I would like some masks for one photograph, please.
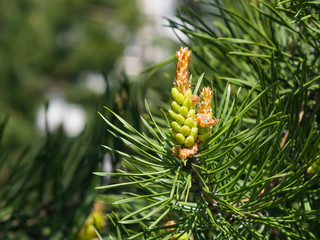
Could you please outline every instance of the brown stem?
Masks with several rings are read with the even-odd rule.
[[[193,169],[192,165],[200,165],[200,162],[195,159],[197,158],[192,157],[187,159],[184,170],[189,173],[191,173],[191,174],[193,181],[193,185],[204,199],[208,205],[209,209],[210,209],[212,214],[217,213],[218,213],[218,209],[216,207],[217,202],[205,191],[203,189],[204,184],[198,175],[198,173]],[[209,186],[207,185],[206,186],[209,190]]]

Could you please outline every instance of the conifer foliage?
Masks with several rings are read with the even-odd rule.
[[[146,101],[147,118],[141,118],[148,131],[142,133],[136,130],[117,114],[108,109],[123,125],[126,131],[120,129],[107,119],[108,131],[127,145],[128,150],[124,152],[104,146],[108,150],[122,156],[124,166],[115,173],[95,173],[99,175],[119,178],[118,183],[97,187],[106,190],[117,188],[123,191],[114,203],[115,212],[108,216],[115,227],[114,238],[121,239],[320,239],[318,228],[320,208],[319,193],[320,189],[319,180],[320,139],[319,122],[319,86],[320,28],[319,1],[231,0],[200,1],[200,13],[185,5],[177,13],[177,19],[168,21],[174,30],[186,34],[190,40],[188,44],[181,42],[192,50],[193,59],[190,63],[191,74],[201,76],[192,78],[186,73],[179,75],[179,58],[184,51],[189,56],[185,47],[176,54],[178,59],[176,79],[173,86],[171,105],[163,116],[167,121],[167,126],[161,125],[152,114]],[[199,139],[201,127],[206,128],[207,137]],[[201,86],[205,89],[200,93],[201,101],[196,96]],[[210,124],[201,126],[201,119],[206,119]],[[191,136],[193,141],[186,140]]]

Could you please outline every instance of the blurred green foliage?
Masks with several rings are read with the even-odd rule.
[[[20,1],[2,0],[0,6],[0,156],[0,239],[77,239],[79,232],[91,210],[95,197],[95,187],[98,183],[92,172],[102,167],[104,153],[99,149],[102,141],[110,142],[108,134],[106,137],[101,119],[97,120],[97,109],[104,104],[118,109],[123,116],[140,98],[135,95],[131,98],[132,91],[126,91],[132,86],[125,75],[115,84],[111,84],[112,80],[109,76],[123,53],[125,45],[130,41],[139,26],[140,18],[136,1],[114,0],[97,0],[88,2],[83,0],[58,0],[50,1],[34,0]],[[44,136],[39,135],[35,126],[36,114],[40,107],[50,104],[50,91],[56,91],[68,102],[81,104],[87,115],[86,128],[78,137],[69,138],[62,127],[54,132],[47,131]],[[105,92],[99,95],[85,86],[82,81],[84,76],[91,73],[102,75],[106,82]],[[132,119],[137,118],[137,112],[131,113]],[[112,158],[112,165],[117,164],[117,159]],[[125,104],[130,98],[130,105]],[[112,140],[110,144],[118,144]]]
[[[10,118],[6,132],[6,140],[12,147],[15,143],[18,146],[33,139],[33,133],[35,113],[44,102],[49,91],[53,89],[60,89],[70,102],[79,102],[88,106],[92,109],[97,100],[97,96],[80,83],[80,78],[86,73],[101,73],[106,78],[123,52],[125,44],[131,39],[132,35],[139,25],[139,12],[135,1],[115,0],[97,0],[88,2],[84,0],[57,0],[51,1],[33,0],[21,1],[3,0],[0,4],[0,98],[0,119],[9,114]]]
[[[36,148],[26,148],[18,157],[13,159],[11,155],[8,155],[5,147],[1,146],[0,153],[0,167],[1,171],[0,184],[0,206],[1,210],[0,215],[0,239],[73,239],[81,227],[92,206],[94,199],[94,185],[98,181],[91,176],[90,172],[97,168],[98,163],[102,161],[102,154],[94,147],[93,136],[97,137],[97,134],[93,134],[89,131],[74,139],[67,138],[61,131],[52,135],[48,135],[43,144]]]

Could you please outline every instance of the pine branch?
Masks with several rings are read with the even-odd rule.
[[[144,230],[129,226],[130,231],[136,232],[129,237],[143,236],[152,239],[165,239],[191,237],[198,239],[319,239],[317,230],[319,209],[319,199],[317,195],[319,189],[320,137],[318,112],[320,108],[318,99],[319,77],[319,43],[318,32],[312,29],[319,24],[314,4],[306,1],[237,1],[225,0],[223,4],[219,1],[200,1],[206,7],[200,14],[186,6],[176,13],[180,21],[168,20],[171,27],[185,34],[191,40],[192,50],[196,60],[190,62],[191,70],[194,74],[191,83],[187,70],[189,54],[184,47],[177,54],[178,59],[176,77],[172,90],[171,108],[167,118],[168,128],[161,127],[148,109],[149,119],[142,120],[147,128],[147,133],[141,134],[130,127],[123,119],[119,119],[131,134],[119,131],[106,120],[116,137],[127,143],[129,148],[133,150],[133,155],[108,148],[124,157],[128,172],[124,173],[129,181],[113,185],[118,187],[137,186],[133,198],[119,201],[125,205],[121,224],[136,224],[143,226]],[[214,16],[214,21],[206,21],[204,17]],[[160,173],[157,177],[151,176],[152,172]],[[193,86],[197,86],[193,92],[188,89]],[[214,91],[207,87],[213,85]],[[173,228],[166,232],[169,225]],[[204,85],[199,95],[198,91]]]

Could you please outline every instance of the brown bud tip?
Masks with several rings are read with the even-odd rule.
[[[185,91],[189,89],[190,82],[189,84],[188,80],[189,76],[188,69],[190,60],[191,52],[192,51],[189,51],[187,47],[183,48],[182,46],[178,52],[176,52],[177,59],[176,66],[176,78],[174,83],[179,89],[182,94],[184,94]]]
[[[212,115],[211,103],[212,101],[212,90],[208,87],[204,88],[203,88],[200,94],[201,98],[201,100],[200,104],[197,109],[199,114],[200,114],[204,113],[208,115]]]
[[[185,159],[192,156],[197,153],[198,149],[198,147],[196,143],[194,143],[192,147],[188,148],[179,149],[179,158],[181,159]]]
[[[196,120],[200,126],[201,127],[203,128],[209,126],[213,126],[215,123],[215,121],[209,117],[209,116],[204,113],[199,114],[199,113],[195,116]]]

